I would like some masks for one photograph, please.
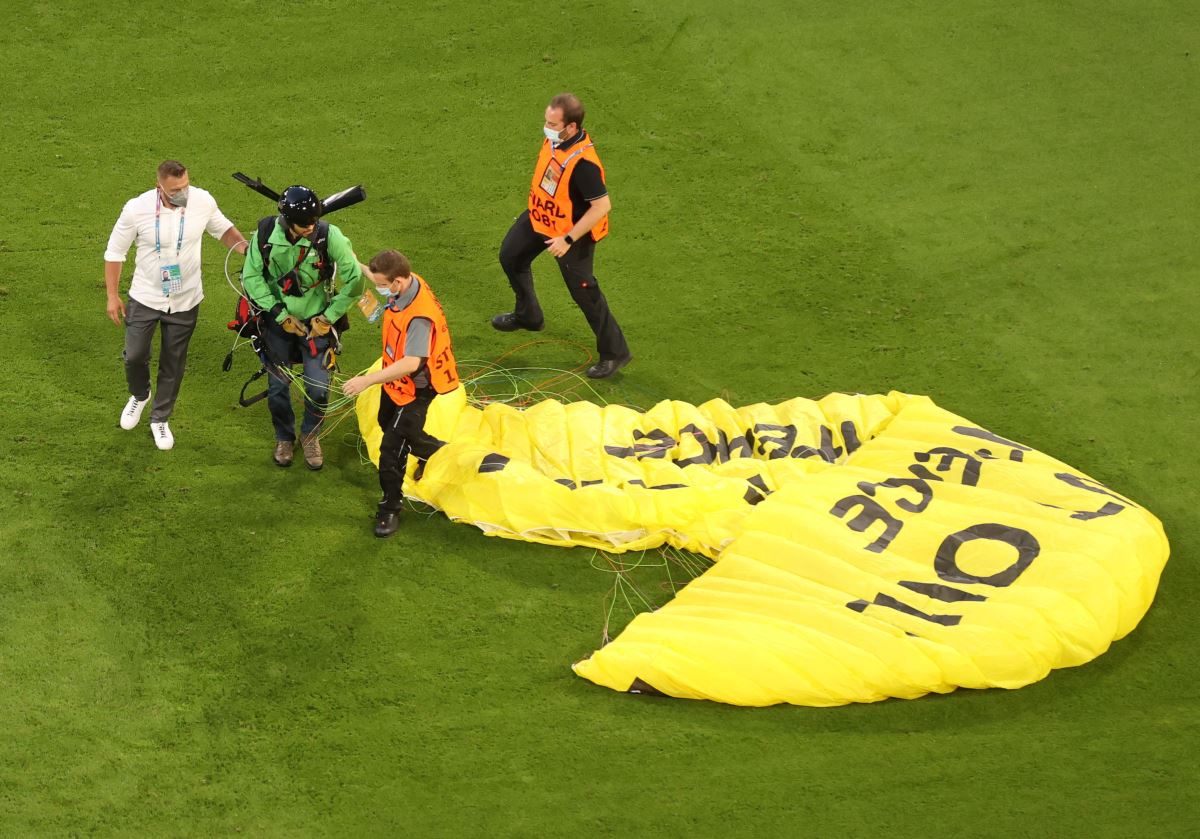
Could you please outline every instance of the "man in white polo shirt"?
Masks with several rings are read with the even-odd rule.
[[[120,426],[128,431],[136,426],[151,395],[149,360],[155,326],[160,327],[161,337],[156,394],[150,417],[151,434],[158,449],[171,449],[175,440],[168,424],[184,372],[189,340],[196,324],[203,291],[201,276],[201,242],[204,231],[244,255],[249,244],[235,226],[223,215],[209,192],[191,185],[185,165],[169,159],[157,167],[157,186],[126,203],[111,233],[104,256],[108,315],[118,327],[125,320],[124,362],[130,396],[120,416]],[[127,307],[118,293],[122,268],[131,243],[138,245]]]

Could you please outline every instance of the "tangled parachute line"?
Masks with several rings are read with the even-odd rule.
[[[706,557],[666,545],[657,548],[629,554],[617,554],[596,550],[589,562],[592,568],[612,575],[613,581],[603,600],[604,619],[601,635],[601,646],[608,644],[613,639],[618,606],[623,603],[629,614],[624,623],[641,613],[656,610],[692,580],[700,576],[714,564]],[[660,594],[670,595],[660,602]]]

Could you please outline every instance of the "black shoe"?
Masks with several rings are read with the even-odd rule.
[[[520,321],[515,313],[510,312],[497,315],[491,319],[491,323],[494,329],[504,332],[512,332],[522,329],[536,332],[544,330],[544,321],[535,326],[526,324]]]
[[[377,515],[376,524],[374,530],[375,536],[383,538],[388,537],[394,534],[400,528],[400,512],[396,510],[388,510],[380,509]]]
[[[587,369],[586,373],[589,378],[596,379],[602,379],[610,377],[623,367],[632,361],[632,355],[628,355],[622,358],[602,360]]]

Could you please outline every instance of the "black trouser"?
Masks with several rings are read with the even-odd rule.
[[[187,311],[168,313],[159,311],[129,298],[125,320],[124,366],[130,395],[142,400],[147,399],[151,390],[149,364],[153,334],[157,325],[161,336],[157,383],[155,397],[150,416],[150,422],[165,422],[171,416],[184,374],[189,342],[198,320],[199,304]]]
[[[572,297],[583,313],[597,340],[597,348],[601,361],[629,356],[629,349],[624,336],[593,273],[595,243],[589,234],[572,245],[564,256],[557,258],[559,269]],[[516,219],[506,235],[500,248],[499,259],[516,297],[514,313],[522,323],[534,327],[542,325],[544,317],[534,289],[531,267],[533,260],[546,250],[546,237],[534,231],[527,210]]]
[[[445,443],[423,431],[429,404],[437,393],[431,388],[416,391],[416,399],[404,406],[397,405],[386,392],[381,392],[378,421],[383,433],[379,463],[379,480],[383,495],[380,505],[381,509],[396,511],[401,510],[403,499],[402,491],[409,452],[424,461],[441,448]]]

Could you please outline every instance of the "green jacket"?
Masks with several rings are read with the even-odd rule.
[[[301,238],[294,244],[288,241],[283,227],[277,219],[269,240],[271,244],[270,263],[265,278],[256,231],[251,237],[242,274],[244,288],[255,305],[268,312],[281,302],[284,306],[275,319],[280,323],[290,314],[304,321],[322,313],[332,322],[336,322],[362,294],[365,282],[350,241],[335,225],[329,224],[328,247],[329,257],[336,263],[341,283],[340,289],[330,297],[324,283],[318,282],[317,255],[307,238]],[[283,295],[278,280],[296,267],[304,290],[302,296]],[[302,247],[306,250],[303,263],[297,266]]]

